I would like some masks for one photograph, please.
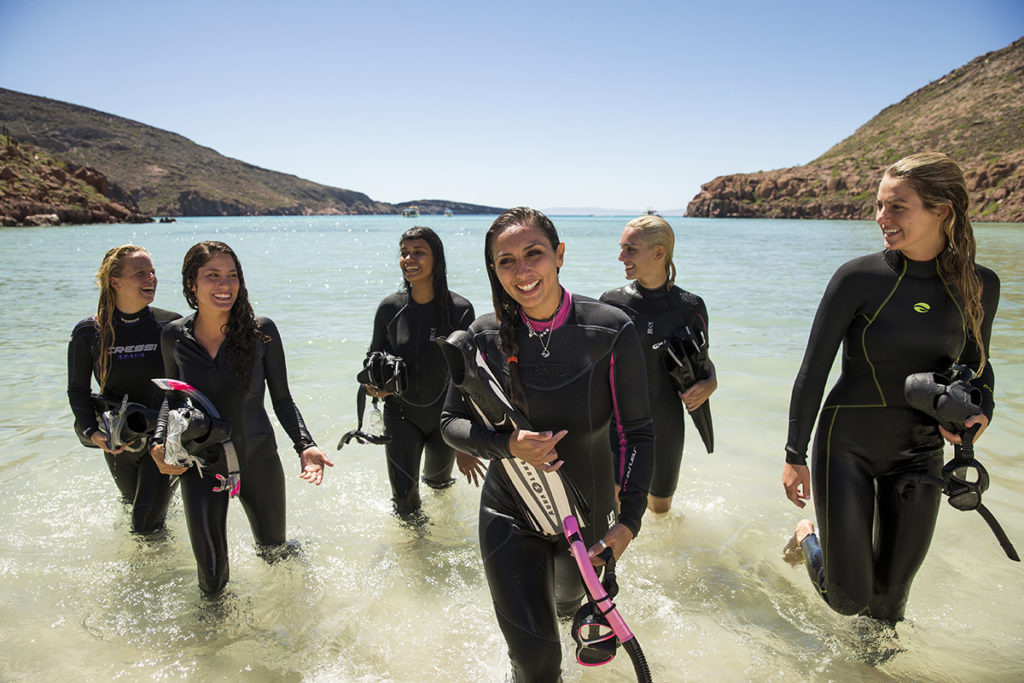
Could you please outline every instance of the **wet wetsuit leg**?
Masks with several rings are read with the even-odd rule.
[[[410,514],[420,509],[421,501],[418,486],[420,465],[425,439],[423,433],[405,416],[403,408],[396,406],[393,401],[388,401],[383,412],[384,432],[391,439],[385,446],[388,475],[392,492],[392,499],[396,513],[403,516]]]
[[[132,504],[136,495],[138,476],[138,467],[139,459],[138,455],[124,452],[115,455],[103,450],[105,460],[111,475],[121,495],[122,501],[127,504]]]
[[[151,533],[164,528],[167,511],[178,481],[176,477],[172,483],[171,477],[161,474],[152,458],[147,453],[141,456],[137,469],[137,482],[132,514],[132,530],[137,533]]]
[[[392,438],[385,448],[395,510],[400,515],[407,515],[421,508],[421,500],[418,487],[420,467],[423,459],[424,481],[433,488],[445,488],[454,482],[451,476],[456,453],[443,439],[440,428],[440,414],[444,399],[434,405],[425,407],[401,405],[394,401],[387,402],[384,411],[385,434]]]
[[[286,543],[286,488],[283,467],[277,452],[260,454],[241,468],[242,484],[239,495],[239,500],[248,519],[255,542],[260,546],[277,546]]]
[[[919,423],[910,410],[886,409],[829,408],[822,411],[815,440],[812,467],[812,487],[818,524],[817,542],[803,543],[809,574],[828,605],[841,614],[862,614],[893,621],[901,619],[913,577],[927,554],[938,511],[939,489],[922,478],[922,474],[937,473],[941,466],[942,441],[934,427]]]
[[[677,487],[684,444],[684,425],[685,411],[677,394],[673,393],[651,403],[651,407],[656,435],[653,471],[649,492],[653,497],[668,498],[673,496]]]
[[[229,569],[227,549],[226,526],[229,498],[224,492],[213,492],[214,478],[208,474],[202,478],[193,466],[181,476],[181,488],[185,518],[194,555],[196,559],[200,588],[204,593],[215,594],[223,589],[229,578]]]
[[[498,622],[507,644],[515,682],[531,682],[559,681],[561,670],[561,648],[556,615],[554,565],[555,543],[517,530],[509,518],[482,507],[479,522],[479,532],[484,569]]]

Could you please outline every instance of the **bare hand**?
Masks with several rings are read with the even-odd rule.
[[[389,392],[382,390],[376,389],[370,385],[363,384],[364,387],[367,394],[373,398],[383,399],[389,396],[394,392]]]
[[[805,507],[806,501],[810,499],[810,473],[808,465],[794,465],[786,462],[783,469],[782,482],[788,499],[800,508]]]
[[[472,484],[478,487],[486,475],[487,469],[482,459],[476,457],[456,450],[456,461],[459,471],[466,476],[468,483]]]
[[[972,443],[976,442],[987,427],[989,422],[988,418],[983,413],[969,417],[964,423],[966,429],[978,424],[982,425],[973,438]],[[940,426],[940,432],[945,439],[950,443],[959,445],[963,443],[960,435],[951,432]]]
[[[542,432],[536,432],[525,430],[517,430],[509,436],[509,448],[512,455],[547,472],[557,471],[564,462],[557,460],[556,444],[567,434],[567,430],[562,430],[556,433],[550,431]]]
[[[167,464],[164,460],[164,444],[156,444],[151,447],[150,453],[158,468],[162,474],[174,476],[181,475],[187,471],[189,467],[180,467]]]
[[[317,486],[321,484],[325,471],[323,466],[334,467],[333,462],[329,460],[325,453],[318,446],[310,446],[301,453],[300,458],[302,468],[299,477]]]
[[[713,364],[711,366],[711,375],[708,379],[697,382],[684,392],[680,393],[679,395],[687,411],[691,412],[695,410],[705,403],[718,386],[717,377]]]
[[[598,556],[607,547],[612,549],[613,556],[617,561],[634,537],[633,532],[627,527],[621,523],[617,523],[606,532],[602,540],[592,546],[588,551],[588,555],[591,561],[594,566],[601,566],[605,564],[604,559]]]

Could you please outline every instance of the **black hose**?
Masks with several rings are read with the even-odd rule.
[[[636,638],[635,637],[621,644],[629,655],[632,661],[637,678],[638,683],[654,683],[646,659]]]

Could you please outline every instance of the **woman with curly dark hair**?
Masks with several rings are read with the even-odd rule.
[[[449,381],[446,363],[433,340],[467,328],[474,318],[473,306],[468,300],[448,289],[444,249],[440,238],[430,227],[414,226],[401,235],[399,242],[403,289],[381,300],[375,315],[373,333],[368,353],[383,352],[402,358],[408,371],[408,388],[399,396],[368,385],[365,390],[371,396],[384,399],[384,434],[390,438],[385,447],[395,513],[405,518],[420,511],[421,501],[418,484],[422,459],[423,481],[432,488],[443,489],[455,482],[451,475],[457,457],[460,470],[472,481],[482,476],[483,467],[471,456],[459,454],[443,441],[440,429],[440,416]]]
[[[168,326],[160,339],[166,377],[183,380],[204,394],[231,426],[231,439],[237,453],[241,484],[238,496],[262,555],[269,560],[279,556],[285,541],[285,478],[272,427],[263,404],[268,387],[275,413],[291,440],[300,460],[300,477],[313,484],[321,484],[325,466],[334,466],[312,439],[290,394],[283,347],[277,328],[269,318],[256,317],[249,302],[240,261],[228,245],[210,240],[194,245],[185,256],[182,269],[183,290],[187,303],[197,312]],[[227,474],[224,456],[200,471],[197,467],[174,467],[163,462],[166,414],[178,404],[171,395],[163,407],[152,454],[162,472],[182,475],[182,498],[191,541],[197,561],[201,589],[209,595],[221,591],[229,578],[226,527],[229,495],[213,491],[213,474]]]
[[[148,436],[142,436],[125,443],[101,430],[97,414],[97,401],[120,405],[125,398],[152,411],[159,409],[164,394],[149,380],[162,374],[159,341],[162,330],[169,321],[179,318],[179,314],[150,306],[156,295],[157,279],[151,255],[143,247],[127,244],[108,250],[95,277],[100,293],[96,314],[77,323],[68,346],[68,396],[75,419],[76,430],[83,442],[102,449],[107,465],[124,501],[132,505],[132,532],[149,533],[163,528],[167,510],[174,488],[173,483],[145,456]],[[100,398],[91,394],[92,378],[97,382]]]
[[[905,379],[913,373],[946,371],[954,363],[967,366],[978,375],[972,382],[981,398],[979,413],[966,419],[962,427],[986,428],[994,409],[994,373],[987,359],[992,325],[999,299],[1000,281],[993,271],[975,262],[976,244],[968,212],[969,198],[963,174],[955,162],[941,153],[921,153],[902,158],[886,170],[878,188],[876,220],[886,249],[848,261],[833,276],[820,303],[792,394],[783,483],[788,500],[803,508],[812,488],[818,526],[802,519],[787,549],[792,560],[803,559],[819,593],[831,608],[843,614],[862,614],[892,623],[902,619],[913,578],[926,557],[938,514],[940,490],[934,483],[942,470],[943,438],[959,444],[961,437],[939,426],[936,420],[909,406],[904,394]],[[821,407],[825,384],[840,344],[843,348],[841,375]],[[820,406],[810,469],[806,463],[806,450]]]

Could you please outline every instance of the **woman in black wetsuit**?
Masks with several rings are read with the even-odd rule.
[[[326,466],[333,465],[313,441],[290,394],[281,336],[271,319],[254,315],[248,297],[241,266],[234,252],[225,243],[208,241],[194,245],[185,255],[182,271],[184,297],[195,313],[168,325],[160,339],[165,377],[183,380],[207,396],[231,427],[231,436],[239,461],[241,484],[239,497],[262,555],[269,560],[279,558],[285,541],[285,477],[272,426],[264,407],[265,390],[269,389],[276,417],[291,439],[300,461],[300,477],[319,486]],[[224,456],[200,472],[196,467],[180,468],[164,464],[163,455],[167,411],[180,405],[172,393],[163,406],[152,453],[162,472],[181,474],[184,509],[202,590],[209,595],[221,592],[229,577],[226,530],[229,495],[213,491],[215,474],[227,474]]]
[[[708,339],[708,318],[706,306],[701,297],[675,286],[676,268],[673,262],[674,234],[668,222],[659,216],[646,215],[630,220],[621,234],[619,260],[625,265],[625,277],[633,282],[627,286],[605,292],[599,299],[625,311],[636,327],[644,354],[649,394],[656,435],[654,465],[647,508],[656,513],[668,513],[677,486],[684,444],[684,410],[693,411],[705,403],[718,386],[713,363],[710,378],[698,382],[684,392],[677,392],[666,365],[666,345],[660,343],[685,326],[700,332]]]
[[[163,366],[159,350],[160,333],[166,323],[181,316],[150,306],[155,297],[157,281],[151,255],[144,248],[129,244],[108,250],[95,277],[100,293],[96,314],[78,323],[74,329],[68,348],[68,396],[78,433],[102,450],[111,474],[125,502],[132,505],[132,532],[149,533],[163,528],[174,486],[167,475],[162,474],[146,454],[146,442],[113,447],[99,427],[91,391],[91,379],[95,377],[101,394],[108,402],[120,405],[123,398],[158,411],[164,395],[150,380],[163,374]]]
[[[639,531],[646,504],[654,441],[642,352],[631,320],[621,311],[586,297],[573,295],[559,285],[558,274],[565,249],[549,219],[538,211],[519,206],[496,218],[485,238],[485,256],[495,311],[478,318],[468,329],[494,375],[502,380],[513,402],[537,431],[490,432],[474,423],[458,391],[450,391],[442,419],[444,438],[456,448],[486,459],[518,458],[548,471],[561,470],[573,482],[590,509],[581,530],[592,557],[608,546],[618,558]],[[563,535],[545,536],[533,531],[520,509],[515,492],[503,467],[490,466],[481,493],[479,532],[483,562],[499,625],[507,642],[516,681],[559,681],[561,652],[557,616],[573,614],[585,592]],[[621,429],[620,450],[612,453],[609,430]],[[615,482],[621,482],[621,513],[616,510]]]
[[[400,396],[366,386],[367,394],[384,400],[384,434],[392,438],[385,446],[388,473],[395,512],[404,518],[415,513],[422,507],[418,484],[421,462],[423,458],[423,481],[433,489],[443,489],[455,482],[450,475],[458,454],[443,440],[440,429],[440,416],[449,382],[447,366],[434,340],[457,330],[465,330],[475,317],[472,303],[448,289],[443,245],[436,233],[428,227],[416,226],[404,232],[400,239],[400,263],[404,285],[402,290],[386,297],[379,305],[375,315],[373,333],[368,353],[382,351],[403,358],[408,372],[408,388]],[[477,476],[479,465],[475,458],[458,453],[459,468],[468,478]]]
[[[908,156],[887,169],[878,189],[876,221],[881,229],[886,250],[852,260],[839,268],[826,289],[813,324],[804,359],[793,388],[783,481],[787,497],[800,508],[813,490],[818,527],[803,519],[786,549],[800,550],[815,585],[828,605],[842,614],[862,614],[893,623],[903,618],[911,583],[928,550],[938,512],[941,491],[933,482],[942,468],[943,438],[958,443],[960,438],[940,428],[934,420],[908,406],[903,391],[905,378],[912,373],[947,370],[953,362],[966,365],[979,373],[973,383],[982,393],[982,413],[965,420],[965,426],[987,426],[992,414],[994,375],[987,358],[991,330],[999,296],[999,279],[993,271],[975,263],[975,241],[968,213],[968,196],[962,171],[943,154],[927,153]],[[843,346],[842,374],[822,407],[815,436],[811,471],[806,465],[806,449],[831,365],[841,342]]]

